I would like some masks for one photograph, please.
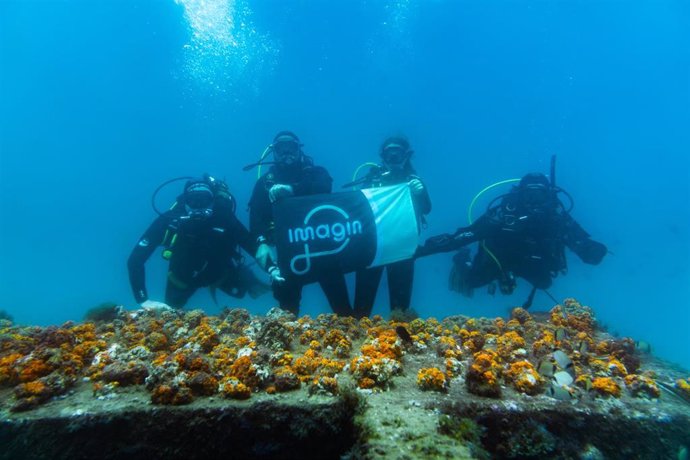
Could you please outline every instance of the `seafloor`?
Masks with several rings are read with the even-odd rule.
[[[598,328],[593,311],[570,298],[547,313],[534,316],[517,307],[508,320],[455,316],[443,319],[351,319],[326,315],[298,318],[274,308],[267,316],[253,316],[243,309],[224,310],[219,316],[207,316],[199,310],[187,312],[105,309],[90,322],[42,328],[0,323],[0,458],[6,459],[341,458],[390,459],[445,458],[687,459],[690,442],[690,373],[663,362],[628,338],[613,337]]]

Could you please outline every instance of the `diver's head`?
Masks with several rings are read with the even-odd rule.
[[[386,167],[391,170],[400,170],[405,169],[408,165],[413,152],[410,148],[409,140],[402,136],[388,137],[381,146],[380,155]]]
[[[549,180],[544,174],[538,173],[529,173],[521,179],[517,188],[521,204],[528,209],[534,211],[546,211],[555,207],[556,200],[554,191]]]
[[[275,163],[281,167],[291,167],[301,162],[303,154],[299,138],[292,132],[288,131],[280,131],[274,138],[272,144],[272,151]]]
[[[200,219],[208,217],[213,213],[213,206],[215,195],[213,191],[212,184],[205,178],[190,179],[185,185],[183,193],[183,202],[187,213],[190,218],[195,218]]]

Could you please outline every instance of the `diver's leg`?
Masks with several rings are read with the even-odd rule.
[[[456,291],[467,297],[472,297],[475,288],[485,285],[499,278],[501,273],[495,261],[487,256],[484,250],[480,247],[472,262],[470,262],[470,254],[468,248],[462,248],[453,258],[453,265],[449,279],[449,289]]]
[[[410,306],[414,275],[414,259],[409,259],[388,265],[386,269],[388,280],[390,306],[391,310],[398,309],[407,310]]]
[[[171,274],[169,274],[165,291],[165,303],[173,308],[180,309],[184,307],[189,299],[196,290],[196,288],[190,287],[177,282]]]
[[[549,288],[552,284],[553,276],[551,272],[547,268],[537,267],[530,267],[530,271],[518,271],[516,274],[531,283],[536,289],[540,289],[544,290]]]
[[[377,291],[383,271],[384,266],[380,266],[356,271],[355,279],[354,315],[359,318],[370,316],[373,309]]]
[[[349,300],[349,296],[345,279],[344,274],[338,270],[328,270],[320,277],[318,281],[323,291],[327,298],[332,311],[339,316],[353,316],[353,311]]]
[[[502,274],[501,270],[493,259],[486,255],[486,251],[479,247],[479,251],[476,255],[472,263],[468,268],[464,276],[464,281],[467,288],[471,290],[488,284],[493,281],[502,279]]]
[[[284,283],[273,283],[273,292],[274,298],[278,301],[281,308],[290,312],[298,316],[301,298],[302,285],[295,280],[288,277]]]
[[[271,291],[271,285],[260,280],[250,268],[243,264],[240,264],[229,272],[225,278],[221,282],[218,286],[219,289],[231,296],[241,298],[247,293],[254,299],[266,293]]]

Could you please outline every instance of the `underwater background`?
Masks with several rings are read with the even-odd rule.
[[[570,2],[526,1],[249,1],[245,0],[57,1],[0,0],[0,305],[17,323],[44,325],[81,319],[86,310],[108,300],[136,309],[127,278],[126,260],[137,239],[155,217],[150,205],[152,191],[167,178],[206,173],[226,179],[239,204],[237,215],[248,224],[246,206],[257,171],[242,172],[242,166],[256,161],[278,130],[289,129],[300,135],[307,153],[332,173],[338,191],[362,162],[377,161],[379,144],[389,134],[406,133],[415,151],[413,164],[427,184],[434,206],[420,240],[467,224],[467,208],[474,195],[485,186],[532,171],[548,172],[550,155],[557,154],[557,182],[575,197],[574,218],[611,252],[600,266],[587,266],[569,252],[569,273],[556,279],[550,291],[558,300],[571,296],[592,307],[611,332],[650,342],[655,354],[690,368],[690,293],[690,4],[685,1]],[[524,279],[510,298],[478,291],[470,300],[446,289],[452,254],[442,254],[418,261],[412,304],[421,316],[498,316],[523,303],[530,289]],[[207,291],[200,289],[187,306],[217,313],[223,305],[244,307],[261,314],[276,304],[270,295],[254,300],[220,296],[216,306]],[[163,300],[165,264],[158,252],[147,263],[147,282],[152,300]],[[301,313],[314,315],[330,310],[317,285],[306,288]],[[184,183],[177,182],[158,195],[160,208],[172,202]],[[375,313],[388,314],[386,281],[381,285]],[[554,304],[544,292],[537,293],[532,311],[547,310]],[[476,216],[494,195],[487,195],[474,211]]]

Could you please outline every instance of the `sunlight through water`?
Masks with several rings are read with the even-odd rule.
[[[196,89],[201,88],[216,94],[225,94],[236,98],[238,93],[250,89],[253,94],[259,93],[261,80],[272,72],[278,56],[278,47],[268,34],[258,31],[252,20],[252,12],[245,0],[174,0],[184,8],[184,16],[189,29],[189,41],[184,46],[184,62],[181,72]]]

